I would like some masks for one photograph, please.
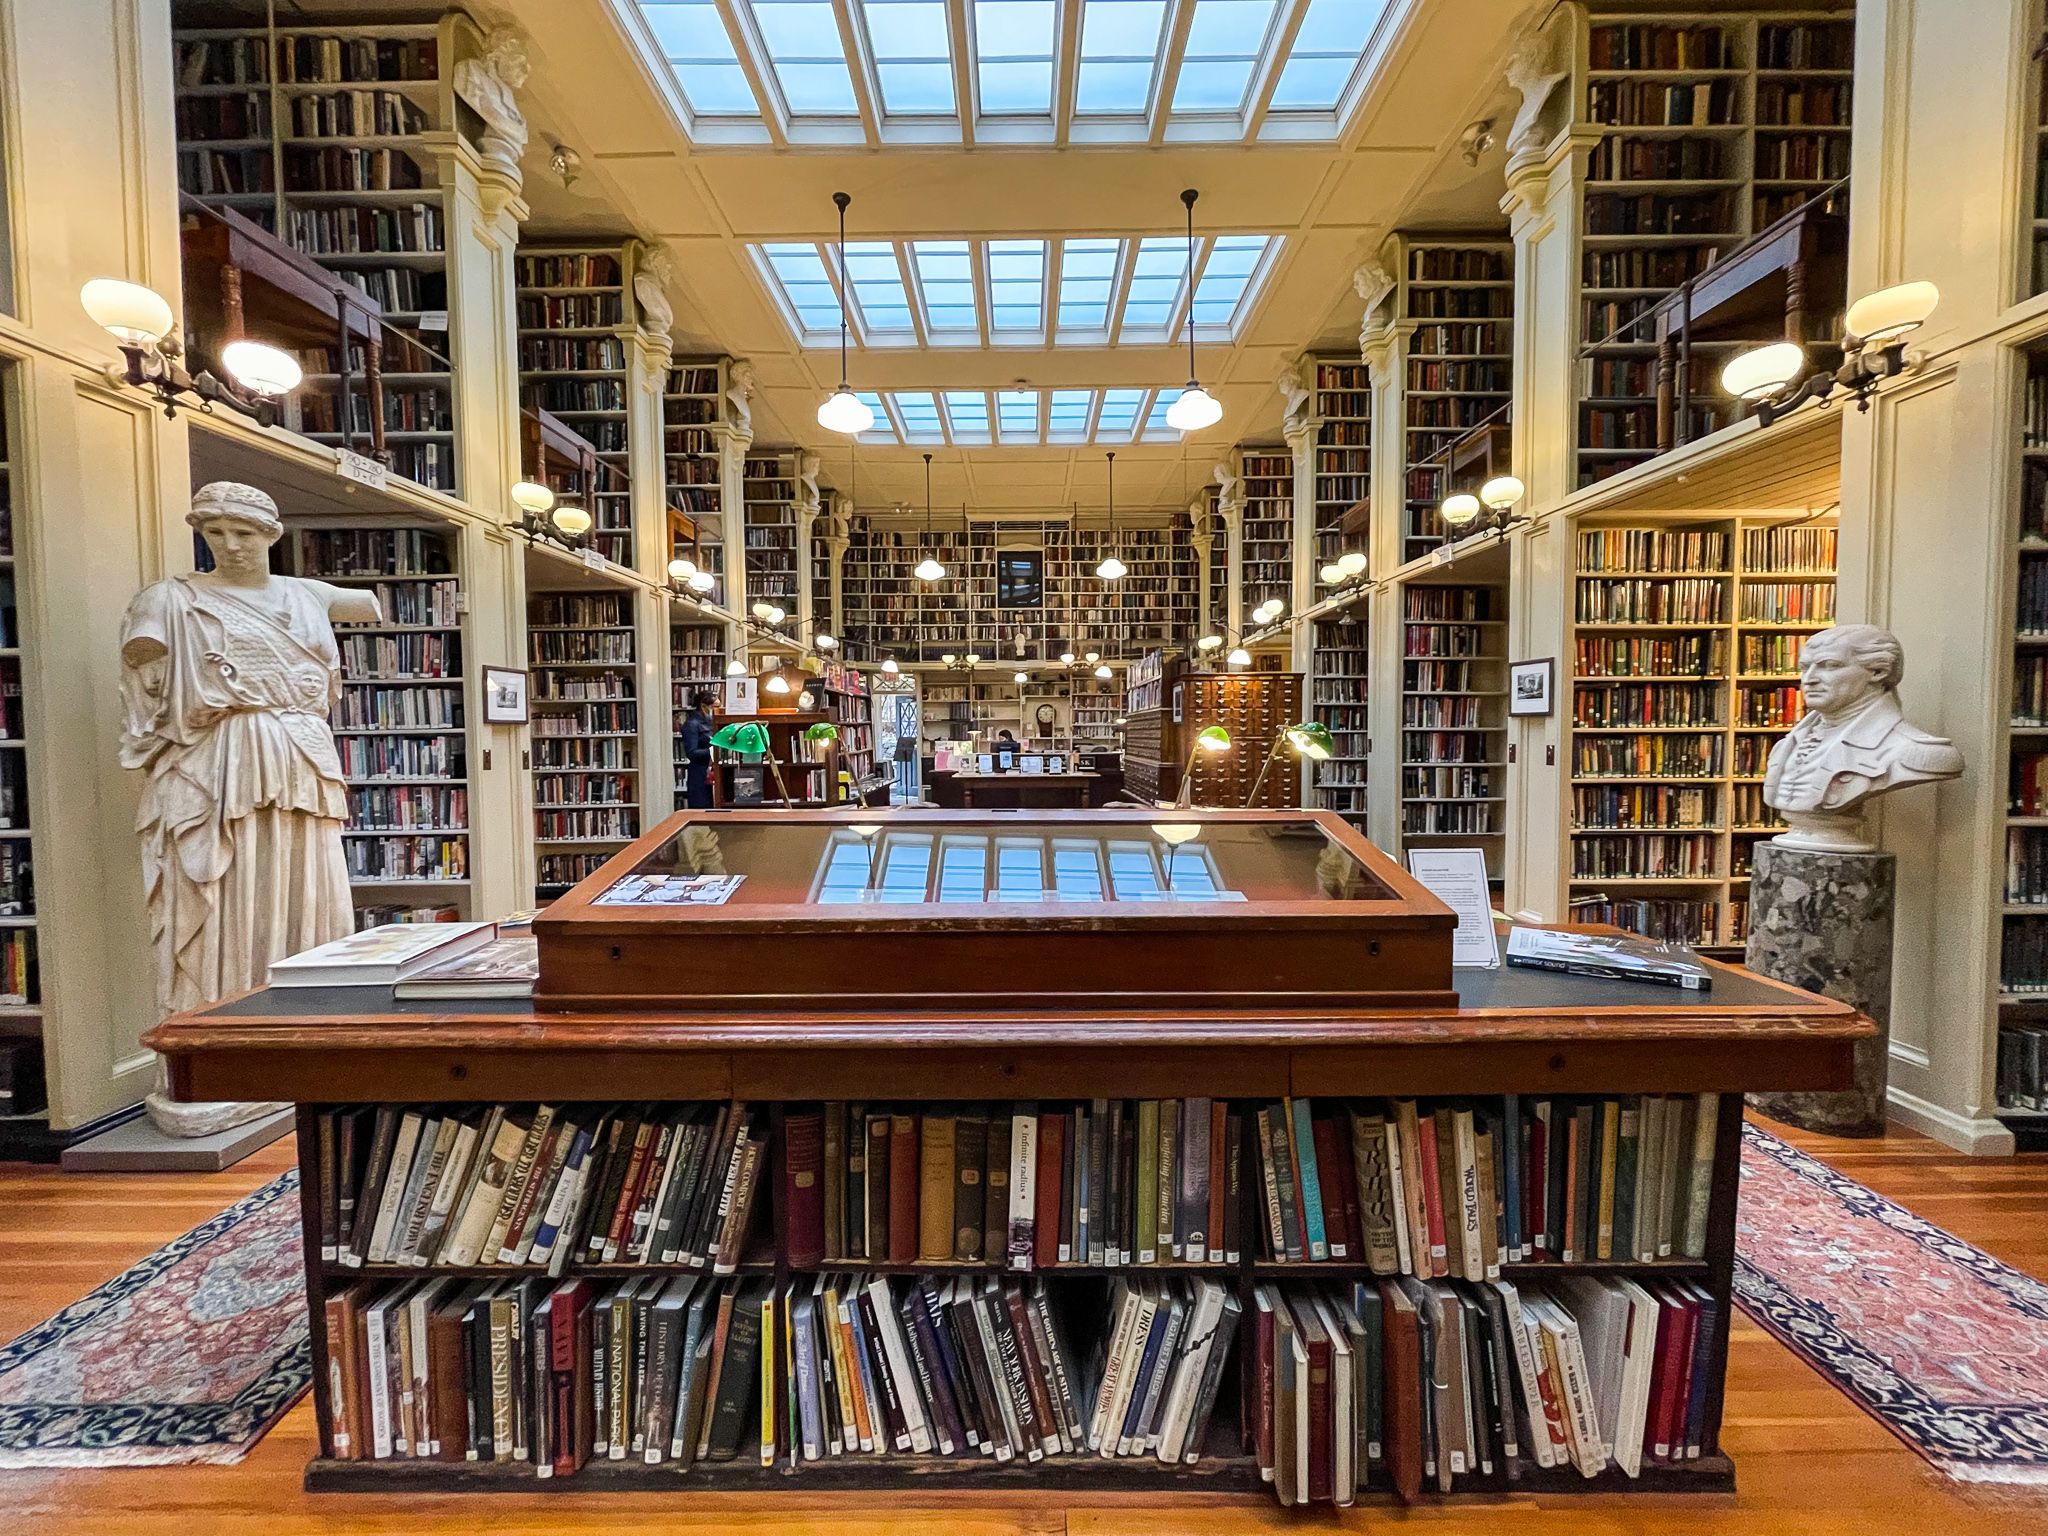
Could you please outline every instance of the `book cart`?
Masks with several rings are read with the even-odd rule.
[[[1117,812],[872,817],[815,812],[677,813],[538,918],[541,981],[531,1001],[401,1003],[381,988],[262,990],[169,1020],[150,1035],[180,1098],[278,1097],[298,1103],[308,1286],[322,1452],[305,1473],[309,1490],[374,1491],[991,1488],[1257,1494],[1263,1485],[1239,1407],[1255,1290],[1269,1282],[1364,1277],[1361,1262],[1274,1262],[1258,1254],[1255,1176],[1239,1181],[1242,1249],[1235,1261],[1160,1265],[1206,1276],[1242,1296],[1245,1313],[1199,1460],[1175,1465],[1151,1457],[863,1455],[765,1466],[748,1441],[738,1458],[678,1466],[596,1458],[551,1478],[507,1461],[345,1459],[335,1453],[333,1379],[320,1320],[331,1293],[377,1273],[324,1260],[320,1116],[333,1106],[709,1101],[765,1108],[766,1166],[783,1168],[790,1128],[828,1097],[927,1107],[1228,1094],[1233,1103],[1452,1096],[1723,1095],[1708,1147],[1712,1178],[1697,1258],[1501,1264],[1518,1283],[1577,1273],[1682,1277],[1717,1303],[1724,1324],[1699,1357],[1705,1453],[1626,1475],[1511,1462],[1456,1492],[1643,1493],[1731,1490],[1735,1468],[1717,1444],[1733,1273],[1743,1092],[1840,1086],[1869,1023],[1846,1007],[1721,965],[1704,994],[1516,970],[1452,972],[1449,913],[1332,812]],[[886,885],[898,837],[958,849],[984,837],[1041,841],[1047,880],[1065,884],[1054,847],[1144,845],[1160,825],[1174,828],[1172,848],[1243,900],[958,905],[872,904],[827,896],[844,861],[878,856]],[[595,903],[626,875],[696,869],[714,853],[722,871],[747,875],[727,904],[680,910]],[[771,1176],[736,1271],[779,1283],[810,1272],[791,1263],[793,1194]],[[994,1275],[999,1260],[880,1263],[830,1259],[830,1270]],[[1114,1281],[1101,1265],[1052,1263],[1046,1283],[1097,1292]],[[1269,959],[1257,989],[1246,982],[1248,945]],[[624,1265],[571,1266],[567,1274],[627,1275]],[[1257,1165],[1251,1136],[1223,1151]],[[1384,1478],[1359,1490],[1361,1502],[1389,1496]]]

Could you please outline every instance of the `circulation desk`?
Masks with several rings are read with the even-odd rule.
[[[1690,1260],[1504,1263],[1506,1279],[1598,1273],[1703,1287],[1721,1307],[1719,1337],[1704,1354],[1706,1455],[1627,1476],[1521,1464],[1499,1470],[1497,1488],[1633,1494],[1731,1490],[1735,1469],[1717,1447],[1733,1267],[1743,1092],[1848,1087],[1853,1045],[1874,1027],[1846,1007],[1722,965],[1705,994],[1522,970],[1452,971],[1450,912],[1333,814],[1318,812],[923,813],[677,813],[538,918],[542,977],[533,1000],[415,1003],[376,989],[263,989],[168,1021],[150,1035],[181,1099],[294,1101],[298,1106],[316,1399],[326,1451],[334,1422],[321,1318],[329,1290],[376,1275],[322,1260],[318,1117],[327,1105],[708,1101],[767,1106],[770,1168],[782,1167],[790,1105],[869,1103],[1219,1099],[1245,1101],[1720,1094],[1702,1253]],[[1224,1389],[1198,1463],[1076,1455],[1000,1464],[975,1457],[849,1456],[790,1469],[743,1458],[677,1467],[602,1460],[544,1482],[521,1463],[318,1458],[306,1486],[331,1490],[1044,1488],[1259,1493],[1260,1474],[1240,1435],[1238,1392]],[[1272,1263],[1250,1236],[1267,1212],[1246,1172],[1242,1256],[1227,1265],[1180,1264],[1250,1296],[1258,1282],[1366,1277],[1363,1263]],[[622,908],[603,899],[627,874],[742,874],[723,905]],[[748,1272],[790,1279],[788,1193],[772,1178]],[[1060,1264],[1048,1284],[1109,1286],[1104,1268]],[[977,1266],[874,1263],[890,1273],[973,1273]],[[1257,1164],[1255,1136],[1227,1152]]]
[[[1119,787],[1092,770],[1055,773],[1014,771],[988,773],[932,770],[927,779],[931,800],[943,810],[1025,809],[1030,810],[1072,810],[1103,806]]]

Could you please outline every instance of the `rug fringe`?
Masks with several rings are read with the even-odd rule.
[[[233,1465],[244,1461],[256,1442],[252,1440],[244,1443],[205,1446],[131,1447],[86,1449],[72,1448],[23,1451],[15,1450],[0,1451],[0,1470],[57,1469],[105,1469],[121,1467],[188,1465]]]
[[[1976,1484],[2026,1486],[2048,1486],[2048,1467],[1968,1463],[1930,1458],[1933,1465],[1951,1479]]]

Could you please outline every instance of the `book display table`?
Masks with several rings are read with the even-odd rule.
[[[535,1000],[416,1003],[375,988],[264,989],[167,1022],[150,1036],[183,1098],[292,1100],[298,1109],[321,1456],[306,1481],[319,1489],[1011,1487],[1278,1491],[1288,1502],[1528,1488],[1562,1492],[1728,1491],[1735,1472],[1717,1445],[1733,1266],[1742,1093],[1847,1086],[1855,1043],[1873,1027],[1847,1007],[1720,965],[1706,993],[1513,969],[1451,972],[1449,913],[1330,812],[1221,813],[674,816],[538,919],[542,974]],[[538,1333],[529,1448],[492,1450],[492,1362],[462,1330],[492,1283],[625,1319],[634,1290],[693,1274],[741,1288],[752,1350],[700,1411],[657,1326],[637,1400],[686,1453],[605,1451],[604,1373],[578,1375],[583,1333]],[[1660,1301],[1665,1326],[1697,1325],[1686,1367],[1634,1422],[1645,1450],[1588,1475],[1515,1414],[1513,1355],[1485,1351],[1491,1294],[1574,1299],[1583,1283]],[[434,1241],[439,1206],[423,1160],[375,1234],[343,1213],[354,1193],[371,1200],[391,1135],[496,1130],[508,1164],[551,1115],[562,1142],[650,1124],[684,1171],[597,1190],[615,1219],[512,1213],[501,1256]],[[891,1426],[935,1446],[964,1417],[968,1444],[926,1453],[839,1452],[837,1409],[888,1372],[823,1347],[825,1412],[816,1414],[819,1358],[803,1347],[834,1277],[925,1327],[919,1288],[950,1306],[978,1287],[1017,1319],[1017,1361],[1046,1365],[1045,1394],[1020,1377],[1006,1445],[1045,1444],[1044,1456],[976,1450],[969,1391],[934,1389],[928,1364],[967,1368],[905,1322],[904,1397],[884,1381]],[[429,1286],[456,1352],[435,1408],[450,1427],[427,1455],[374,1447],[353,1344],[363,1308],[413,1282]],[[1228,1299],[1210,1375],[1130,1399],[1131,1454],[1099,1454],[1088,1423],[1122,1308],[1145,1296],[1180,1320]],[[1458,1426],[1402,1392],[1393,1313],[1408,1293],[1471,1312],[1465,1428],[1493,1453],[1439,1476],[1413,1453]],[[1310,1366],[1321,1363],[1312,1295],[1386,1316],[1387,1356],[1355,1376],[1376,1407],[1300,1397],[1272,1309],[1302,1320]],[[709,1241],[689,1239],[692,1126],[760,1155],[758,1213],[746,1214],[742,1171],[701,1212]],[[670,904],[607,904],[607,892],[645,896],[652,876],[675,879]],[[1431,1180],[1394,1172],[1419,1133]],[[1327,1412],[1359,1431],[1329,1459]],[[1190,1455],[1147,1450],[1147,1421]],[[546,1339],[563,1395],[549,1417]]]

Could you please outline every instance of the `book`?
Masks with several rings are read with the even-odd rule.
[[[538,940],[529,933],[493,937],[487,942],[450,957],[435,956],[431,967],[397,980],[392,989],[397,999],[467,999],[530,997],[538,978]]]
[[[361,931],[271,963],[268,984],[273,987],[355,986],[388,987],[489,945],[497,933],[494,922],[390,924]]]
[[[1512,966],[1543,969],[1589,978],[1644,982],[1690,990],[1710,990],[1713,971],[1685,945],[1616,935],[1584,934],[1517,926],[1509,935],[1507,963]]]

